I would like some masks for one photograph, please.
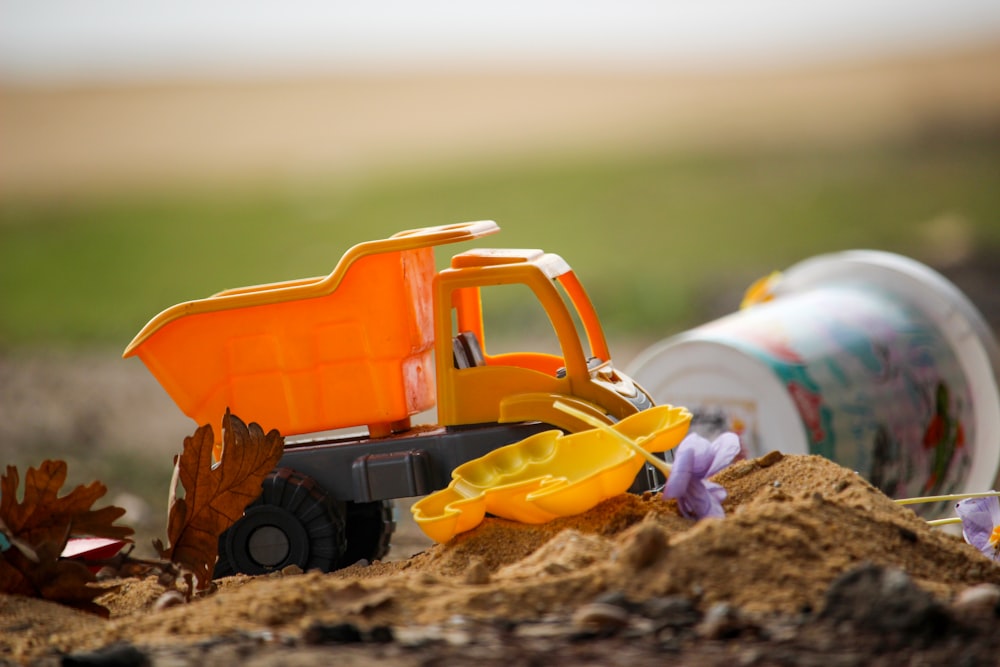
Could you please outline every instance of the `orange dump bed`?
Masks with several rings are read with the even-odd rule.
[[[329,276],[227,290],[205,299],[172,306],[150,321],[126,349],[123,357],[138,356],[183,412],[200,424],[218,424],[228,407],[246,421],[256,421],[266,429],[276,428],[285,435],[364,425],[380,435],[393,425],[435,405],[432,281],[436,270],[432,246],[474,239],[500,230],[494,222],[484,221],[401,232],[387,239],[362,243],[348,250]]]

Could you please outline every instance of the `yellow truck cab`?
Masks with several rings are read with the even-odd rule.
[[[569,265],[560,256],[539,250],[475,249],[454,256],[450,268],[439,272],[435,279],[436,378],[438,386],[438,421],[444,425],[540,420],[571,433],[589,426],[552,406],[556,399],[610,423],[653,405],[649,397],[641,388],[613,367],[605,337],[592,303]],[[511,352],[491,355],[486,345],[481,294],[482,289],[511,284],[525,284],[544,309],[558,340],[562,356],[539,352]]]

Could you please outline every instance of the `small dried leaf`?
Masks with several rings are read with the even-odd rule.
[[[74,535],[125,539],[134,531],[126,526],[116,526],[112,523],[126,513],[123,508],[109,506],[94,511],[89,508],[108,491],[105,485],[98,481],[79,486],[65,496],[59,497],[58,493],[67,478],[67,464],[63,461],[45,460],[38,469],[29,468],[25,480],[24,502],[16,501],[19,476],[16,467],[7,465],[7,474],[0,478],[0,517],[15,536],[30,544],[40,544]]]
[[[257,423],[247,425],[227,410],[223,423],[224,455],[218,465],[212,466],[213,429],[209,424],[199,427],[193,435],[185,439],[183,452],[178,463],[180,480],[185,490],[185,497],[176,499],[170,509],[168,524],[169,547],[154,543],[161,556],[174,562],[194,573],[201,591],[211,584],[211,574],[218,556],[218,537],[242,516],[244,510],[261,492],[263,479],[275,467],[283,452],[283,439],[276,429],[265,434]]]
[[[109,589],[90,586],[96,579],[93,573],[81,563],[60,557],[71,535],[97,537],[121,540],[132,534],[132,528],[112,525],[126,510],[111,506],[92,511],[92,504],[106,493],[106,487],[99,482],[79,486],[60,498],[59,492],[66,479],[67,467],[65,462],[46,460],[37,469],[29,468],[26,475],[23,502],[18,501],[19,474],[15,466],[7,466],[6,474],[0,477],[0,523],[10,537],[11,547],[0,554],[0,592],[40,597],[106,616],[107,610],[93,602],[94,598],[105,593]]]

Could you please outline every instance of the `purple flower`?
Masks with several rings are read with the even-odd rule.
[[[721,504],[728,494],[722,486],[707,479],[729,465],[740,452],[739,436],[727,431],[711,442],[695,433],[688,434],[675,450],[673,463],[663,491],[664,498],[675,498],[681,513],[686,518],[725,517]]]
[[[967,542],[988,557],[994,560],[1000,560],[1000,499],[995,496],[978,498],[969,498],[962,500],[956,504],[956,512],[961,520],[963,535]]]

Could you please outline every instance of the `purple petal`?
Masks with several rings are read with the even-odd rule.
[[[1000,500],[996,497],[987,497],[985,498],[971,498],[962,500],[956,504],[956,512],[962,522],[963,536],[968,543],[979,550],[990,558],[996,558],[996,547],[989,542],[996,525],[1000,524]]]
[[[727,498],[728,494],[724,487],[717,483],[708,481],[704,481],[703,484],[707,490],[711,495],[721,506],[721,502]]]
[[[713,482],[702,482],[711,499],[711,505],[709,509],[701,515],[701,518],[711,517],[722,518],[726,515],[721,503],[727,496],[726,490],[720,485]]]
[[[733,460],[740,452],[740,443],[739,438],[735,433],[729,432],[725,432],[718,437],[711,443],[711,447],[713,458],[705,476],[709,478],[731,464]]]
[[[703,478],[707,476],[715,458],[715,451],[712,444],[705,438],[695,433],[690,433],[678,446],[678,452],[682,451],[689,454],[691,458],[690,469],[693,474],[699,478]]]
[[[682,497],[678,499],[678,505],[681,512],[686,518],[699,519],[709,516],[713,509],[713,505],[718,504],[702,483],[697,482],[689,486],[686,494]]]
[[[709,517],[720,518],[724,517],[725,513],[721,505],[721,501],[725,496],[725,490],[719,485],[709,482],[698,482],[690,486],[687,494],[678,500],[678,505],[681,512],[686,518],[701,519]]]
[[[663,493],[665,498],[681,498],[692,484],[694,476],[692,466],[694,458],[694,452],[692,448],[682,448],[683,441],[675,451],[670,473],[667,478]]]

